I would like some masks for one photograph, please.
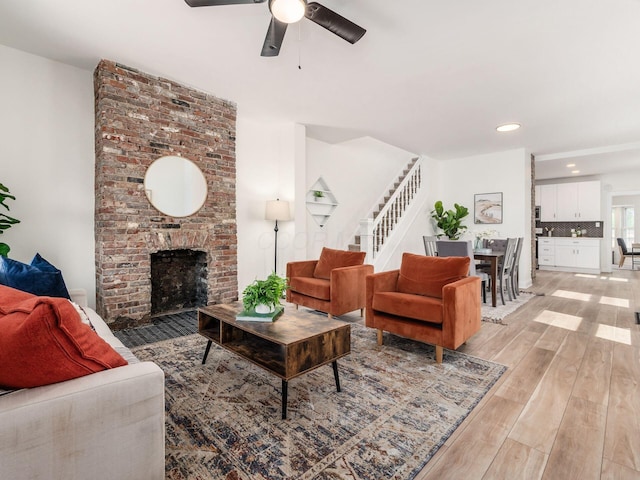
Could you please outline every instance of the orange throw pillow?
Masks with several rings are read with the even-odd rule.
[[[323,247],[318,263],[316,265],[313,276],[316,278],[330,279],[331,270],[342,267],[354,266],[363,264],[367,252],[358,252],[338,250]]]
[[[78,312],[68,299],[49,297],[39,297],[4,286],[0,286],[0,386],[11,388],[28,388],[55,383],[128,364],[126,360],[92,330],[91,327],[81,322]]]
[[[442,298],[442,290],[445,285],[467,277],[470,261],[469,257],[439,257],[419,255],[408,253],[403,253],[397,285],[398,292],[422,295],[431,297]]]

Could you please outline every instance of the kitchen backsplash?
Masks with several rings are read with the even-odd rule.
[[[603,221],[597,222],[544,222],[536,221],[536,227],[542,228],[542,236],[548,236],[547,229],[553,229],[551,235],[553,237],[572,237],[571,229],[580,230],[586,230],[586,234],[581,236],[588,237],[603,238]],[[595,224],[598,223],[599,227]]]

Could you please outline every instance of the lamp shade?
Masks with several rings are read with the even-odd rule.
[[[289,202],[278,200],[267,201],[266,205],[265,214],[265,220],[287,221],[292,219],[291,218]]]

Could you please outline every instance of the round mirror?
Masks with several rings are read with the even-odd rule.
[[[204,204],[207,194],[206,180],[201,170],[190,160],[175,156],[166,156],[156,160],[148,167],[144,180],[144,186],[146,195],[151,204],[163,214],[175,217],[185,217],[196,213]]]

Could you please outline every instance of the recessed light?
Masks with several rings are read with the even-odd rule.
[[[580,170],[572,170],[571,173],[574,174],[580,173]]]
[[[571,168],[576,166],[576,164],[574,163],[570,163],[566,165],[567,168]]]
[[[495,129],[499,132],[508,132],[513,131],[518,129],[522,126],[521,125],[517,123],[507,123],[509,124],[504,124],[497,127]]]

